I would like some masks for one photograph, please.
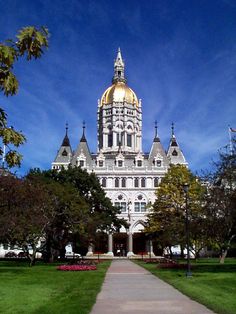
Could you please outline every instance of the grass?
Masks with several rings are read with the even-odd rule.
[[[65,313],[69,313],[86,314],[90,312],[93,305],[95,303],[97,294],[100,291],[108,266],[109,268],[110,262],[106,261],[98,265],[98,269],[95,271],[73,272],[56,271],[56,265],[37,265],[33,267],[28,267],[27,263],[10,261],[8,262],[0,262],[0,313],[8,314],[9,313],[28,313],[40,314],[47,313],[56,314]]]
[[[145,262],[139,261],[137,263],[176,288],[192,299],[197,301],[205,305],[217,313],[222,314],[236,314],[236,259],[226,259],[225,264],[221,265],[218,259],[204,259],[196,262],[191,262],[193,267],[192,271],[194,275],[190,278],[186,278],[185,274],[185,270],[171,269],[165,269],[157,268],[157,264],[146,264]]]

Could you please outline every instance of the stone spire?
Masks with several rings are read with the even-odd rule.
[[[174,124],[172,121],[171,130],[171,137],[169,147],[167,152],[167,156],[171,164],[182,164],[187,166],[188,165],[176,139],[175,133],[174,130]]]
[[[119,47],[118,49],[117,56],[115,61],[114,64],[114,75],[112,81],[113,85],[114,84],[118,82],[121,82],[126,83],[127,80],[126,79],[124,75],[124,66],[125,68],[124,62],[122,58],[121,51]]]

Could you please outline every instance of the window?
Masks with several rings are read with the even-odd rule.
[[[146,212],[146,203],[144,202],[135,202],[134,205],[134,211],[137,212]]]
[[[134,187],[139,187],[139,178],[135,178],[134,181]]]
[[[125,202],[121,202],[120,204],[121,210],[121,212],[126,212],[126,203]]]
[[[139,202],[135,202],[134,205],[134,211],[136,212],[140,212],[140,203]]]
[[[82,167],[84,167],[84,160],[80,160],[79,162],[79,166]]]
[[[140,167],[142,167],[142,160],[138,160],[137,162],[137,166]]]
[[[162,163],[161,160],[157,160],[156,163],[157,167],[161,167]]]
[[[127,134],[127,145],[128,147],[132,147],[132,143],[131,134]]]
[[[111,131],[108,135],[108,147],[112,147],[113,143],[112,133]]]
[[[159,182],[159,178],[157,177],[155,178],[154,179],[154,187],[158,187]]]
[[[145,202],[141,202],[140,204],[141,210],[141,212],[146,212],[146,203]]]
[[[121,134],[117,133],[117,145],[118,147],[121,143],[120,142],[120,135]]]
[[[123,161],[122,160],[118,160],[118,167],[123,167]]]
[[[103,167],[104,163],[102,160],[99,160],[99,167]]]
[[[115,187],[119,187],[119,178],[115,178]]]
[[[64,149],[62,153],[62,156],[67,156],[68,155],[66,150]]]
[[[175,148],[172,153],[172,156],[178,156],[178,153]]]
[[[102,187],[106,187],[107,180],[105,179],[107,178],[102,178]]]
[[[146,187],[146,180],[147,179],[143,178],[141,180],[141,187]]]
[[[126,212],[127,206],[126,202],[116,202],[115,201],[114,206],[121,209],[121,212]]]
[[[122,179],[121,183],[122,187],[126,187],[126,178],[122,178]]]

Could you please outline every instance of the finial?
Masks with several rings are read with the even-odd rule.
[[[157,128],[158,128],[157,124],[157,120],[155,120],[155,139],[157,136]]]
[[[66,136],[68,132],[68,122],[66,122]]]
[[[83,135],[82,135],[84,138],[85,134],[85,130],[86,126],[85,125],[85,121],[83,119]]]
[[[171,126],[172,132],[172,136],[174,136],[174,123],[172,122]]]

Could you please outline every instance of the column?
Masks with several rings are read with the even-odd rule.
[[[133,236],[131,232],[129,232],[128,235],[128,250],[127,257],[133,256],[134,255],[133,250]]]
[[[107,255],[114,257],[112,256],[114,256],[113,249],[113,236],[110,232],[108,235],[108,250]]]

